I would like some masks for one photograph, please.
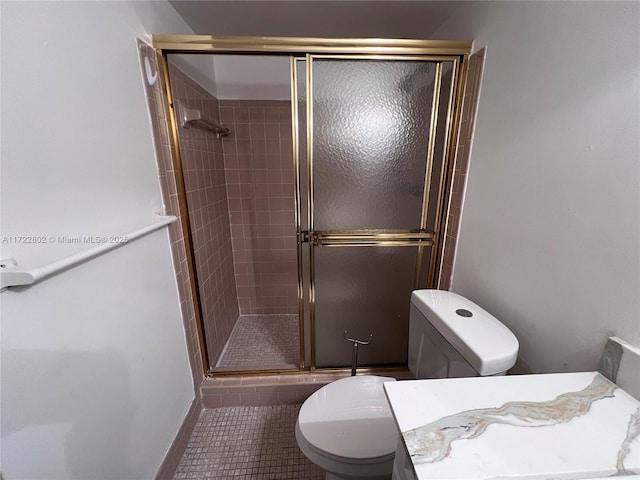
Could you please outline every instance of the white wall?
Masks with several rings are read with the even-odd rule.
[[[2,474],[4,479],[148,479],[154,476],[194,396],[166,228],[33,287],[2,292]],[[192,33],[167,2],[53,2],[47,3],[1,2],[2,77],[2,238],[20,235],[95,235],[128,232],[151,223],[151,212],[162,207],[135,37],[155,32]],[[1,258],[12,256],[26,268],[51,262],[87,247],[83,245],[5,243],[0,243]]]
[[[290,100],[290,59],[285,56],[227,55],[170,54],[169,60],[215,97],[219,99],[234,100],[238,99],[245,100],[253,99],[268,100]]]
[[[180,54],[172,54],[168,56],[171,63],[175,65],[215,97],[218,97],[218,91],[215,78],[215,72],[214,57],[210,55]],[[156,33],[164,33],[162,32],[153,32]]]
[[[594,370],[607,336],[614,334],[634,344],[640,345],[640,181],[639,122],[640,118],[638,26],[640,22],[640,4],[603,2],[473,2],[459,9],[431,38],[473,38],[477,49],[487,44],[488,50],[452,289],[476,301],[511,327],[521,341],[521,358],[536,372]]]
[[[287,56],[221,55],[214,55],[215,71],[215,81],[219,99],[251,99],[274,100],[290,100],[291,96],[290,75],[290,60]]]

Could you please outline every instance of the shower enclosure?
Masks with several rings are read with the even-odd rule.
[[[220,98],[210,99],[208,115],[232,132],[226,138],[205,140],[219,157],[216,177],[218,197],[187,198],[180,210],[188,219],[185,241],[195,254],[193,269],[199,285],[194,295],[209,353],[205,362],[208,372],[292,371],[350,367],[351,347],[344,336],[372,341],[360,349],[358,366],[376,368],[406,365],[410,293],[415,288],[437,287],[443,256],[443,235],[450,198],[451,169],[470,44],[458,42],[205,37],[193,36],[154,36],[154,44],[166,74],[168,54],[196,52],[217,55],[274,54],[288,81],[288,99]],[[176,148],[173,153],[175,165],[184,171],[185,151],[192,141],[180,128],[180,97],[177,74],[163,76]],[[198,225],[205,215],[195,210],[208,202],[214,205],[218,251],[204,267],[196,265],[206,235]],[[186,173],[185,182],[203,183],[196,174]],[[210,327],[224,316],[223,327]]]

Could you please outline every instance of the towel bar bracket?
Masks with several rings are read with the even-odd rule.
[[[17,264],[16,260],[10,257],[4,259],[0,259],[0,268],[5,269],[9,269],[17,267],[18,264]]]
[[[0,292],[5,291],[9,286],[18,285],[23,285],[32,283],[32,279],[28,273],[19,270],[17,261],[13,258],[9,257],[8,258],[0,259],[0,272],[2,276],[2,282],[0,286]]]

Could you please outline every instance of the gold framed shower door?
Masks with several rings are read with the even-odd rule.
[[[171,154],[175,177],[181,230],[183,235],[203,370],[206,375],[213,375],[207,353],[194,253],[181,159],[177,120],[168,68],[168,54],[228,54],[285,55],[290,57],[292,134],[295,181],[295,216],[298,250],[298,290],[300,345],[300,364],[297,370],[240,370],[215,373],[216,375],[270,373],[294,373],[317,370],[315,363],[315,317],[314,252],[316,248],[360,246],[417,246],[418,255],[414,277],[414,287],[437,285],[443,258],[442,249],[445,223],[451,192],[452,173],[468,60],[472,45],[470,41],[411,40],[405,39],[369,39],[285,37],[227,37],[204,35],[160,35],[152,35],[152,42],[157,54],[166,113],[166,126],[171,138]],[[313,155],[313,63],[314,59],[390,60],[434,62],[436,68],[429,133],[423,196],[419,230],[349,230],[315,231],[314,226]],[[435,135],[441,98],[442,62],[452,62],[452,78],[449,90],[441,173],[437,183],[438,188],[435,227],[432,231],[426,231],[435,147]],[[306,209],[307,224],[302,226],[301,176],[299,150],[300,129],[297,62],[305,62],[307,95],[306,126],[308,199]],[[303,243],[309,243],[310,279],[307,292],[310,315],[310,361],[306,362],[304,317],[305,307],[305,287],[303,279]],[[426,278],[422,269],[424,250],[431,247]]]

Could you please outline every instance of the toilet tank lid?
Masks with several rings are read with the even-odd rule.
[[[427,289],[412,291],[412,303],[440,333],[469,363],[481,376],[492,375],[505,372],[515,364],[519,347],[518,340],[510,330],[492,315],[479,306],[464,297],[449,291]]]

